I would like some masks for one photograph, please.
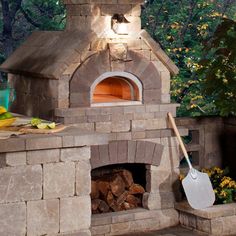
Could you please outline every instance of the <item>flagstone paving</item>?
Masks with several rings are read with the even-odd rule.
[[[173,227],[157,231],[153,232],[144,232],[128,234],[122,235],[125,236],[205,236],[208,234],[199,233],[192,230],[187,229],[180,226],[175,226],[177,227]]]

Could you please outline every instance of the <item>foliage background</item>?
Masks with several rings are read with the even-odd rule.
[[[146,0],[142,10],[142,18],[143,28],[147,29],[154,39],[158,41],[180,69],[180,74],[171,80],[172,101],[181,103],[181,107],[178,110],[178,116],[223,115],[235,114],[229,109],[223,113],[220,107],[229,106],[231,105],[222,103],[223,99],[227,98],[227,94],[223,91],[224,96],[219,98],[217,104],[217,98],[216,94],[211,94],[215,87],[206,89],[206,76],[209,71],[208,69],[213,65],[211,61],[215,56],[211,46],[205,44],[210,41],[215,36],[214,32],[223,19],[236,19],[236,0]],[[65,22],[66,12],[61,0],[0,0],[0,62],[3,62],[26,37],[34,30],[60,30],[64,28]],[[208,64],[200,64],[201,59],[206,57],[207,54]],[[220,75],[221,83],[225,76]],[[198,73],[198,69],[201,69],[201,74]],[[236,71],[231,71],[234,76]],[[217,86],[223,85],[218,82]],[[235,65],[233,58],[232,65]],[[4,80],[1,75],[0,80]]]

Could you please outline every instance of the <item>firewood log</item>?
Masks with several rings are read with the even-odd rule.
[[[94,199],[91,201],[91,205],[92,211],[97,211],[97,209],[98,209],[101,202],[101,200],[99,199]]]
[[[97,186],[97,182],[93,180],[91,182],[91,191],[90,196],[91,194],[91,199],[94,199],[99,198],[99,192]]]
[[[119,172],[119,173],[123,180],[125,184],[125,187],[128,188],[134,183],[132,173],[129,171],[125,169],[124,169],[120,171]]]
[[[136,206],[127,202],[124,202],[122,205],[123,209],[126,210],[132,209],[136,208]]]
[[[109,208],[110,208],[106,202],[102,200],[101,201],[99,205],[99,208],[100,212],[104,213],[109,212]]]
[[[117,204],[120,205],[125,202],[127,197],[129,193],[128,191],[124,191],[117,199]]]
[[[126,202],[130,204],[130,205],[134,205],[135,207],[140,206],[141,202],[141,199],[140,198],[130,194],[128,196],[127,194],[126,201]]]
[[[109,207],[115,200],[114,196],[111,191],[109,191],[106,198],[106,202],[108,203]]]
[[[130,194],[142,194],[146,191],[145,190],[140,184],[135,184],[134,182],[134,184],[130,186],[129,191]]]
[[[125,184],[122,178],[119,174],[114,174],[114,175],[111,180],[110,184],[111,192],[117,197],[119,197],[125,190]]]
[[[97,187],[99,192],[102,199],[106,199],[106,197],[108,193],[108,192],[110,189],[110,185],[108,181],[104,180],[98,180],[96,181],[97,183]]]

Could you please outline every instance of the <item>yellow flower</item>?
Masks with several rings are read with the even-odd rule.
[[[227,196],[227,192],[223,190],[220,192],[220,196],[225,197]]]
[[[220,184],[221,189],[222,188],[227,187],[232,180],[230,177],[224,176],[221,183]]]

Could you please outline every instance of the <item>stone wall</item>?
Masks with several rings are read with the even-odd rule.
[[[223,118],[217,117],[209,117],[189,118],[176,118],[176,122],[179,128],[185,128],[189,130],[189,134],[191,134],[191,142],[186,145],[187,151],[193,153],[193,163],[196,167],[203,168],[209,168],[215,166],[222,167],[222,161],[224,157],[222,151],[222,144],[221,146],[222,137],[225,127]]]
[[[0,171],[0,178],[1,182],[0,189],[0,213],[1,217],[0,224],[0,235],[5,236],[13,235],[26,236],[43,235],[66,235],[70,232],[77,232],[77,235],[91,235],[89,230],[91,218],[90,197],[90,147],[79,147],[73,148],[36,150],[16,152],[1,153],[0,156],[2,164]],[[81,189],[81,181],[88,183]]]
[[[180,224],[185,227],[193,229],[205,234],[209,235],[220,236],[227,235],[227,236],[236,234],[236,230],[235,226],[236,216],[235,212],[236,208],[236,203],[216,205],[206,209],[199,210],[195,210],[190,207],[186,202],[176,203],[176,208],[180,213]]]
[[[97,235],[99,231],[104,225],[96,221],[96,228],[91,227],[91,202],[90,198],[91,184],[91,169],[97,166],[92,166],[96,161],[97,156],[91,155],[91,148],[97,147],[101,152],[111,143],[118,144],[118,149],[112,149],[114,154],[118,156],[119,152],[126,153],[119,149],[119,142],[124,145],[128,155],[130,147],[128,143],[135,144],[132,160],[123,160],[132,163],[143,163],[146,167],[146,192],[143,198],[143,206],[147,211],[143,212],[130,213],[133,218],[126,222],[128,226],[125,232],[134,232],[138,229],[137,225],[149,226],[149,229],[158,229],[178,224],[178,215],[174,208],[174,204],[179,195],[178,179],[179,149],[176,138],[172,136],[168,129],[152,134],[152,138],[138,141],[134,136],[129,140],[127,134],[123,135],[123,141],[117,140],[118,132],[115,136],[111,133],[91,133],[81,132],[79,127],[73,126],[64,132],[51,135],[25,135],[0,141],[0,217],[0,235],[5,236],[13,235],[18,236],[31,236],[42,235],[59,236],[63,235],[67,236],[74,235],[82,236]],[[117,216],[120,220],[116,220],[113,226],[111,222],[105,226],[111,229],[110,234],[112,234],[122,227],[121,221],[127,216],[121,216]],[[103,166],[113,164],[108,160],[103,159]],[[155,216],[163,216],[162,220],[155,218]],[[149,158],[147,162],[141,158]],[[141,146],[142,152],[137,151]],[[153,146],[153,153],[149,152]]]

